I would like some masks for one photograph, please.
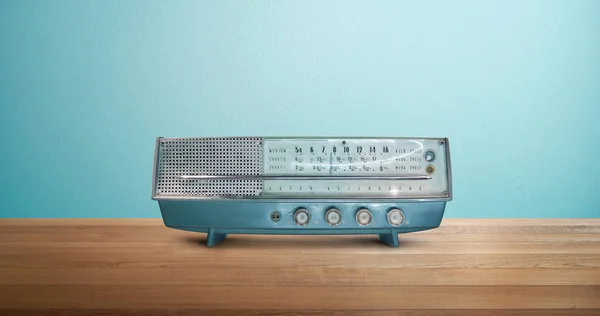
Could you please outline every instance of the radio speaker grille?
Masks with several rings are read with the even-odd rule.
[[[211,180],[179,179],[181,175],[193,176],[210,175],[214,176],[237,175],[262,175],[263,169],[262,137],[251,138],[211,138],[159,139],[157,163],[156,194],[166,196],[248,196],[259,195],[262,191],[262,180]]]

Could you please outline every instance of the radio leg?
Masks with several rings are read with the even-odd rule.
[[[379,234],[379,240],[393,247],[399,247],[399,243],[398,234],[397,232],[392,230],[390,233],[386,234]]]
[[[213,229],[208,229],[207,242],[207,247],[211,247],[215,246],[226,239],[227,235],[228,234],[222,233],[218,233]]]

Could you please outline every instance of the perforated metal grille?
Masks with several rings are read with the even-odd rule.
[[[179,176],[186,175],[191,176],[214,175],[261,175],[263,170],[262,143],[262,138],[176,138],[172,139],[160,139],[157,163],[156,196],[248,196],[259,195],[262,191],[262,180],[214,180],[180,179]]]

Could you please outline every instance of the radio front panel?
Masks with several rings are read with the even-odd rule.
[[[157,138],[153,179],[152,198],[158,201],[166,225],[175,228],[208,233],[210,246],[224,239],[227,233],[310,234],[347,234],[365,233],[378,234],[386,243],[397,246],[397,233],[435,228],[440,224],[446,204],[452,197],[450,156],[448,140],[444,138],[292,137],[192,137],[188,138]]]
[[[261,199],[334,198],[415,198],[419,199],[436,198],[450,198],[450,192],[447,139],[421,139],[327,138],[175,138],[171,139],[160,139],[158,145],[156,184],[153,196],[158,199],[177,198],[257,198]]]

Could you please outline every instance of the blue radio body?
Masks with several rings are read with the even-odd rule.
[[[368,138],[272,138],[275,143],[265,144],[270,139],[259,137],[229,137],[225,138],[161,138],[157,139],[153,179],[152,198],[158,202],[165,226],[176,229],[207,233],[207,246],[214,246],[224,240],[228,234],[282,234],[305,235],[371,234],[378,235],[381,241],[396,248],[399,244],[398,234],[432,229],[439,226],[443,218],[447,202],[451,200],[451,178],[448,139]],[[375,153],[362,153],[367,147]]]

